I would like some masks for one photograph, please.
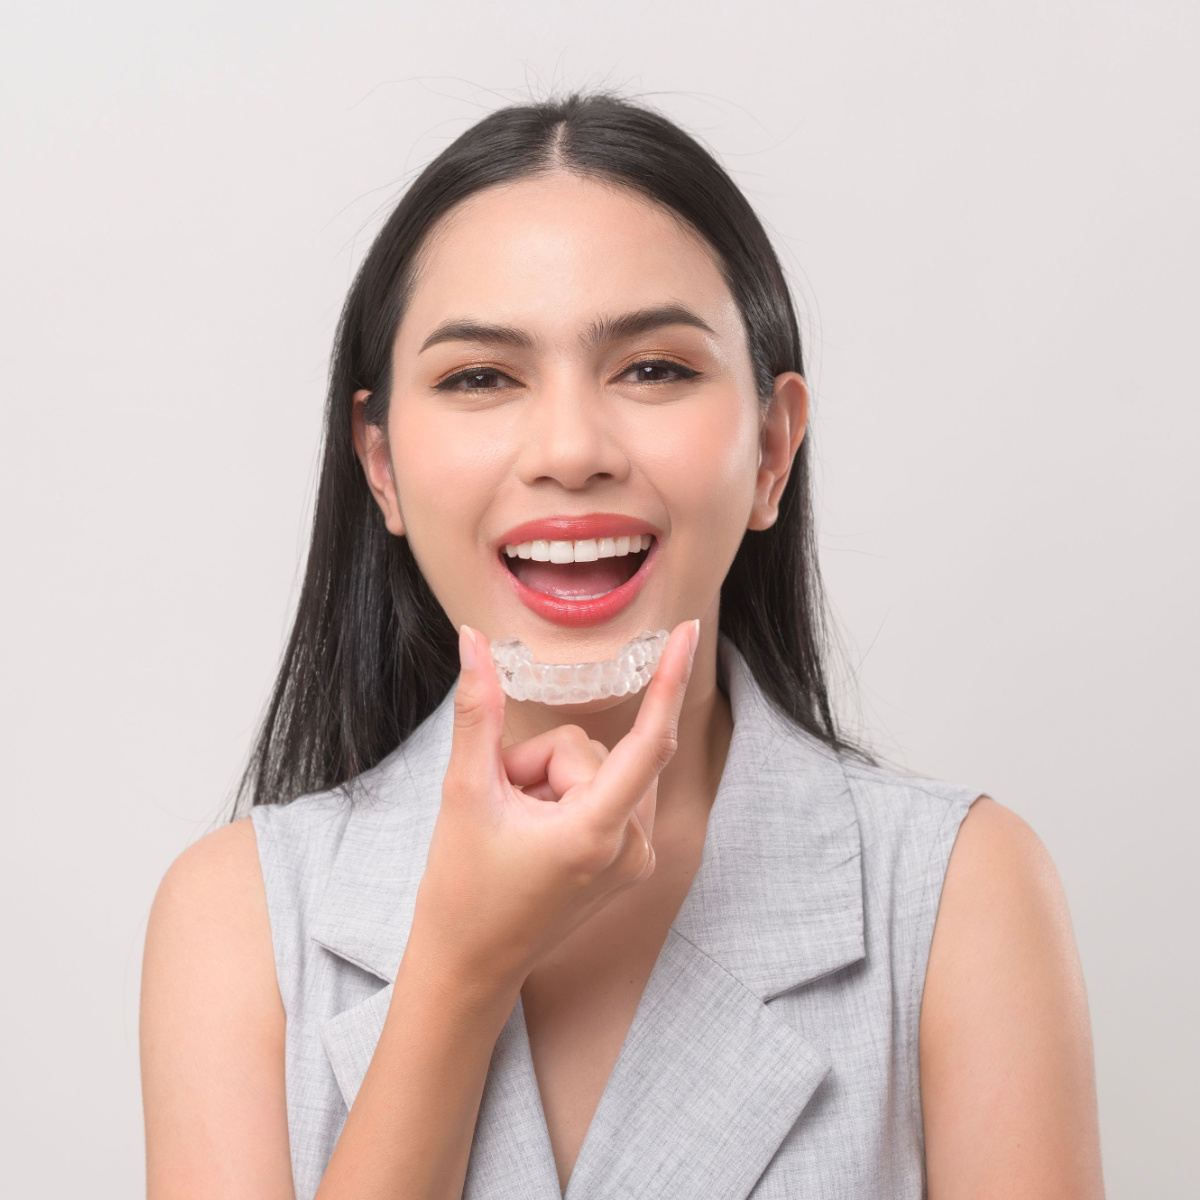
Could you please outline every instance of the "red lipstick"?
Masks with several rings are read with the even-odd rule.
[[[658,529],[650,522],[620,514],[590,514],[581,517],[556,516],[525,522],[508,530],[494,542],[498,563],[520,601],[537,615],[558,625],[578,628],[601,624],[612,619],[632,604],[650,576],[658,556],[660,542]],[[625,537],[648,533],[654,539],[634,574],[626,581],[605,594],[587,599],[578,599],[549,595],[529,587],[506,565],[504,547],[536,540],[567,541]]]

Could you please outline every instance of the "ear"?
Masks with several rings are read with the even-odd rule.
[[[399,505],[385,427],[369,423],[366,418],[366,402],[371,394],[369,390],[359,390],[353,395],[352,432],[354,446],[370,489],[383,515],[386,527],[390,533],[401,537],[405,533]]]
[[[809,392],[804,378],[797,372],[789,371],[776,376],[773,398],[761,422],[759,463],[754,498],[748,529],[763,530],[773,525],[777,519],[779,502],[806,429],[809,400]]]

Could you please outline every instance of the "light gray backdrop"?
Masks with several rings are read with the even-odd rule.
[[[9,4],[0,46],[0,301],[4,598],[2,653],[4,755],[2,1065],[3,1190],[11,1195],[133,1197],[142,1185],[136,1027],[141,938],[153,890],[174,855],[219,820],[267,692],[294,600],[307,535],[328,345],[345,288],[381,216],[414,171],[492,107],[564,87],[606,83],[656,102],[718,152],[766,220],[796,285],[810,354],[823,562],[862,704],[842,703],[896,763],[986,789],[1033,824],[1057,862],[1071,902],[1093,1010],[1107,1179],[1111,1198],[1194,1196],[1194,1162],[1184,1140],[1197,1126],[1197,590],[1198,54],[1197,8],[1173,3],[626,3],[371,3],[57,4]]]

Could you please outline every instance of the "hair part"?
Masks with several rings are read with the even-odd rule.
[[[711,251],[743,317],[756,394],[764,408],[773,395],[775,375],[790,371],[803,374],[802,346],[793,303],[778,257],[749,202],[710,152],[665,116],[605,90],[499,109],[464,132],[420,172],[377,235],[350,287],[336,331],[328,388],[320,472],[309,553],[298,608],[264,717],[234,803],[285,803],[301,795],[349,784],[397,747],[442,701],[458,675],[457,634],[420,571],[406,538],[388,533],[352,443],[354,393],[367,390],[366,421],[386,427],[395,339],[436,233],[461,203],[485,189],[562,171],[634,193],[674,216]],[[838,751],[873,763],[870,753],[841,734],[834,717],[827,683],[828,619],[818,562],[810,492],[811,433],[805,433],[781,498],[777,520],[767,530],[747,531],[721,588],[720,629],[735,643],[767,697],[796,724]]]

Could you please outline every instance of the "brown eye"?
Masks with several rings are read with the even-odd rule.
[[[436,390],[449,391],[470,391],[499,390],[493,381],[510,378],[497,370],[489,368],[470,368],[453,374],[436,385]]]
[[[671,360],[655,359],[641,362],[633,365],[624,372],[624,377],[632,373],[636,376],[632,382],[653,384],[674,382],[695,377],[699,373]]]

